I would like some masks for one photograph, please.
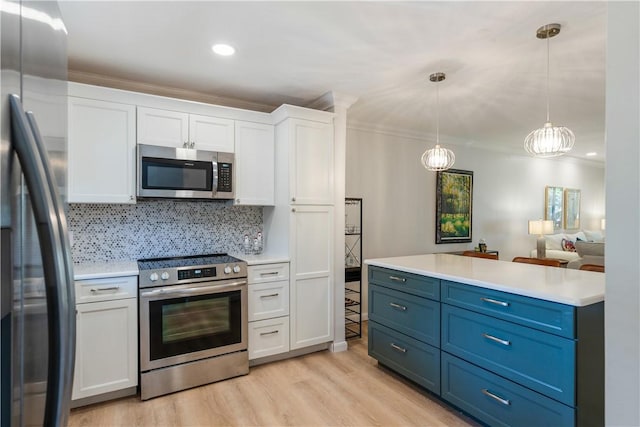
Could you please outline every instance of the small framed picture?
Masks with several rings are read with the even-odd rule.
[[[473,177],[473,171],[449,169],[449,170],[437,172],[436,187],[436,244],[451,243],[466,243],[472,241],[472,211]]]

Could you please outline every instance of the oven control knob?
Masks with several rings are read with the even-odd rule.
[[[224,271],[225,274],[230,274],[231,272],[232,271],[230,266],[225,266]]]
[[[166,272],[162,272],[160,277],[161,277],[162,280],[166,280],[169,279],[169,273],[165,271]]]
[[[235,273],[239,273],[240,271],[240,267],[237,265],[236,264],[233,268],[233,272]]]
[[[157,273],[152,273],[149,278],[153,282],[157,281],[159,277]]]

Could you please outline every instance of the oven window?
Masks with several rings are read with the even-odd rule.
[[[212,191],[212,180],[213,168],[211,162],[164,159],[144,157],[141,164],[142,170],[142,189],[151,189],[184,190],[197,191]]]
[[[241,320],[241,291],[234,291],[199,296],[176,298],[149,302],[150,360],[155,360],[177,355],[232,345],[241,342],[242,325]]]

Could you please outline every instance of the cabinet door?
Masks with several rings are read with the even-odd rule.
[[[69,138],[68,163],[69,203],[135,203],[135,106],[81,98],[68,97],[68,118]]]
[[[291,135],[290,166],[290,199],[292,204],[298,204],[333,205],[334,172],[334,158],[333,125],[296,119],[291,119],[290,128]]]
[[[76,358],[72,396],[74,400],[136,386],[138,382],[137,325],[137,306],[135,298],[119,300],[81,304],[76,305]]]
[[[195,144],[194,148],[202,150],[217,151],[234,153],[234,121],[232,120],[191,114],[189,117],[189,141]]]
[[[294,206],[291,213],[290,230],[292,254],[291,269],[290,311],[291,321],[291,350],[317,344],[333,340],[333,208],[329,206]]]
[[[274,173],[275,154],[274,137],[274,127],[270,125],[239,121],[235,123],[236,133],[235,153],[236,167],[235,175],[236,181],[236,204],[243,205],[250,205],[273,206],[275,202],[274,197],[275,178]]]
[[[155,145],[173,147],[183,147],[184,143],[189,141],[189,116],[187,113],[142,107],[137,107],[137,142],[141,144]]]

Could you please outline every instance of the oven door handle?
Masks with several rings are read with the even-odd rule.
[[[163,287],[163,288],[140,292],[140,297],[146,299],[151,299],[155,297],[160,297],[164,298],[170,296],[181,297],[179,296],[197,295],[217,293],[226,291],[243,286],[247,284],[247,280],[242,280],[218,285],[209,285],[197,287],[184,288],[170,287]]]

